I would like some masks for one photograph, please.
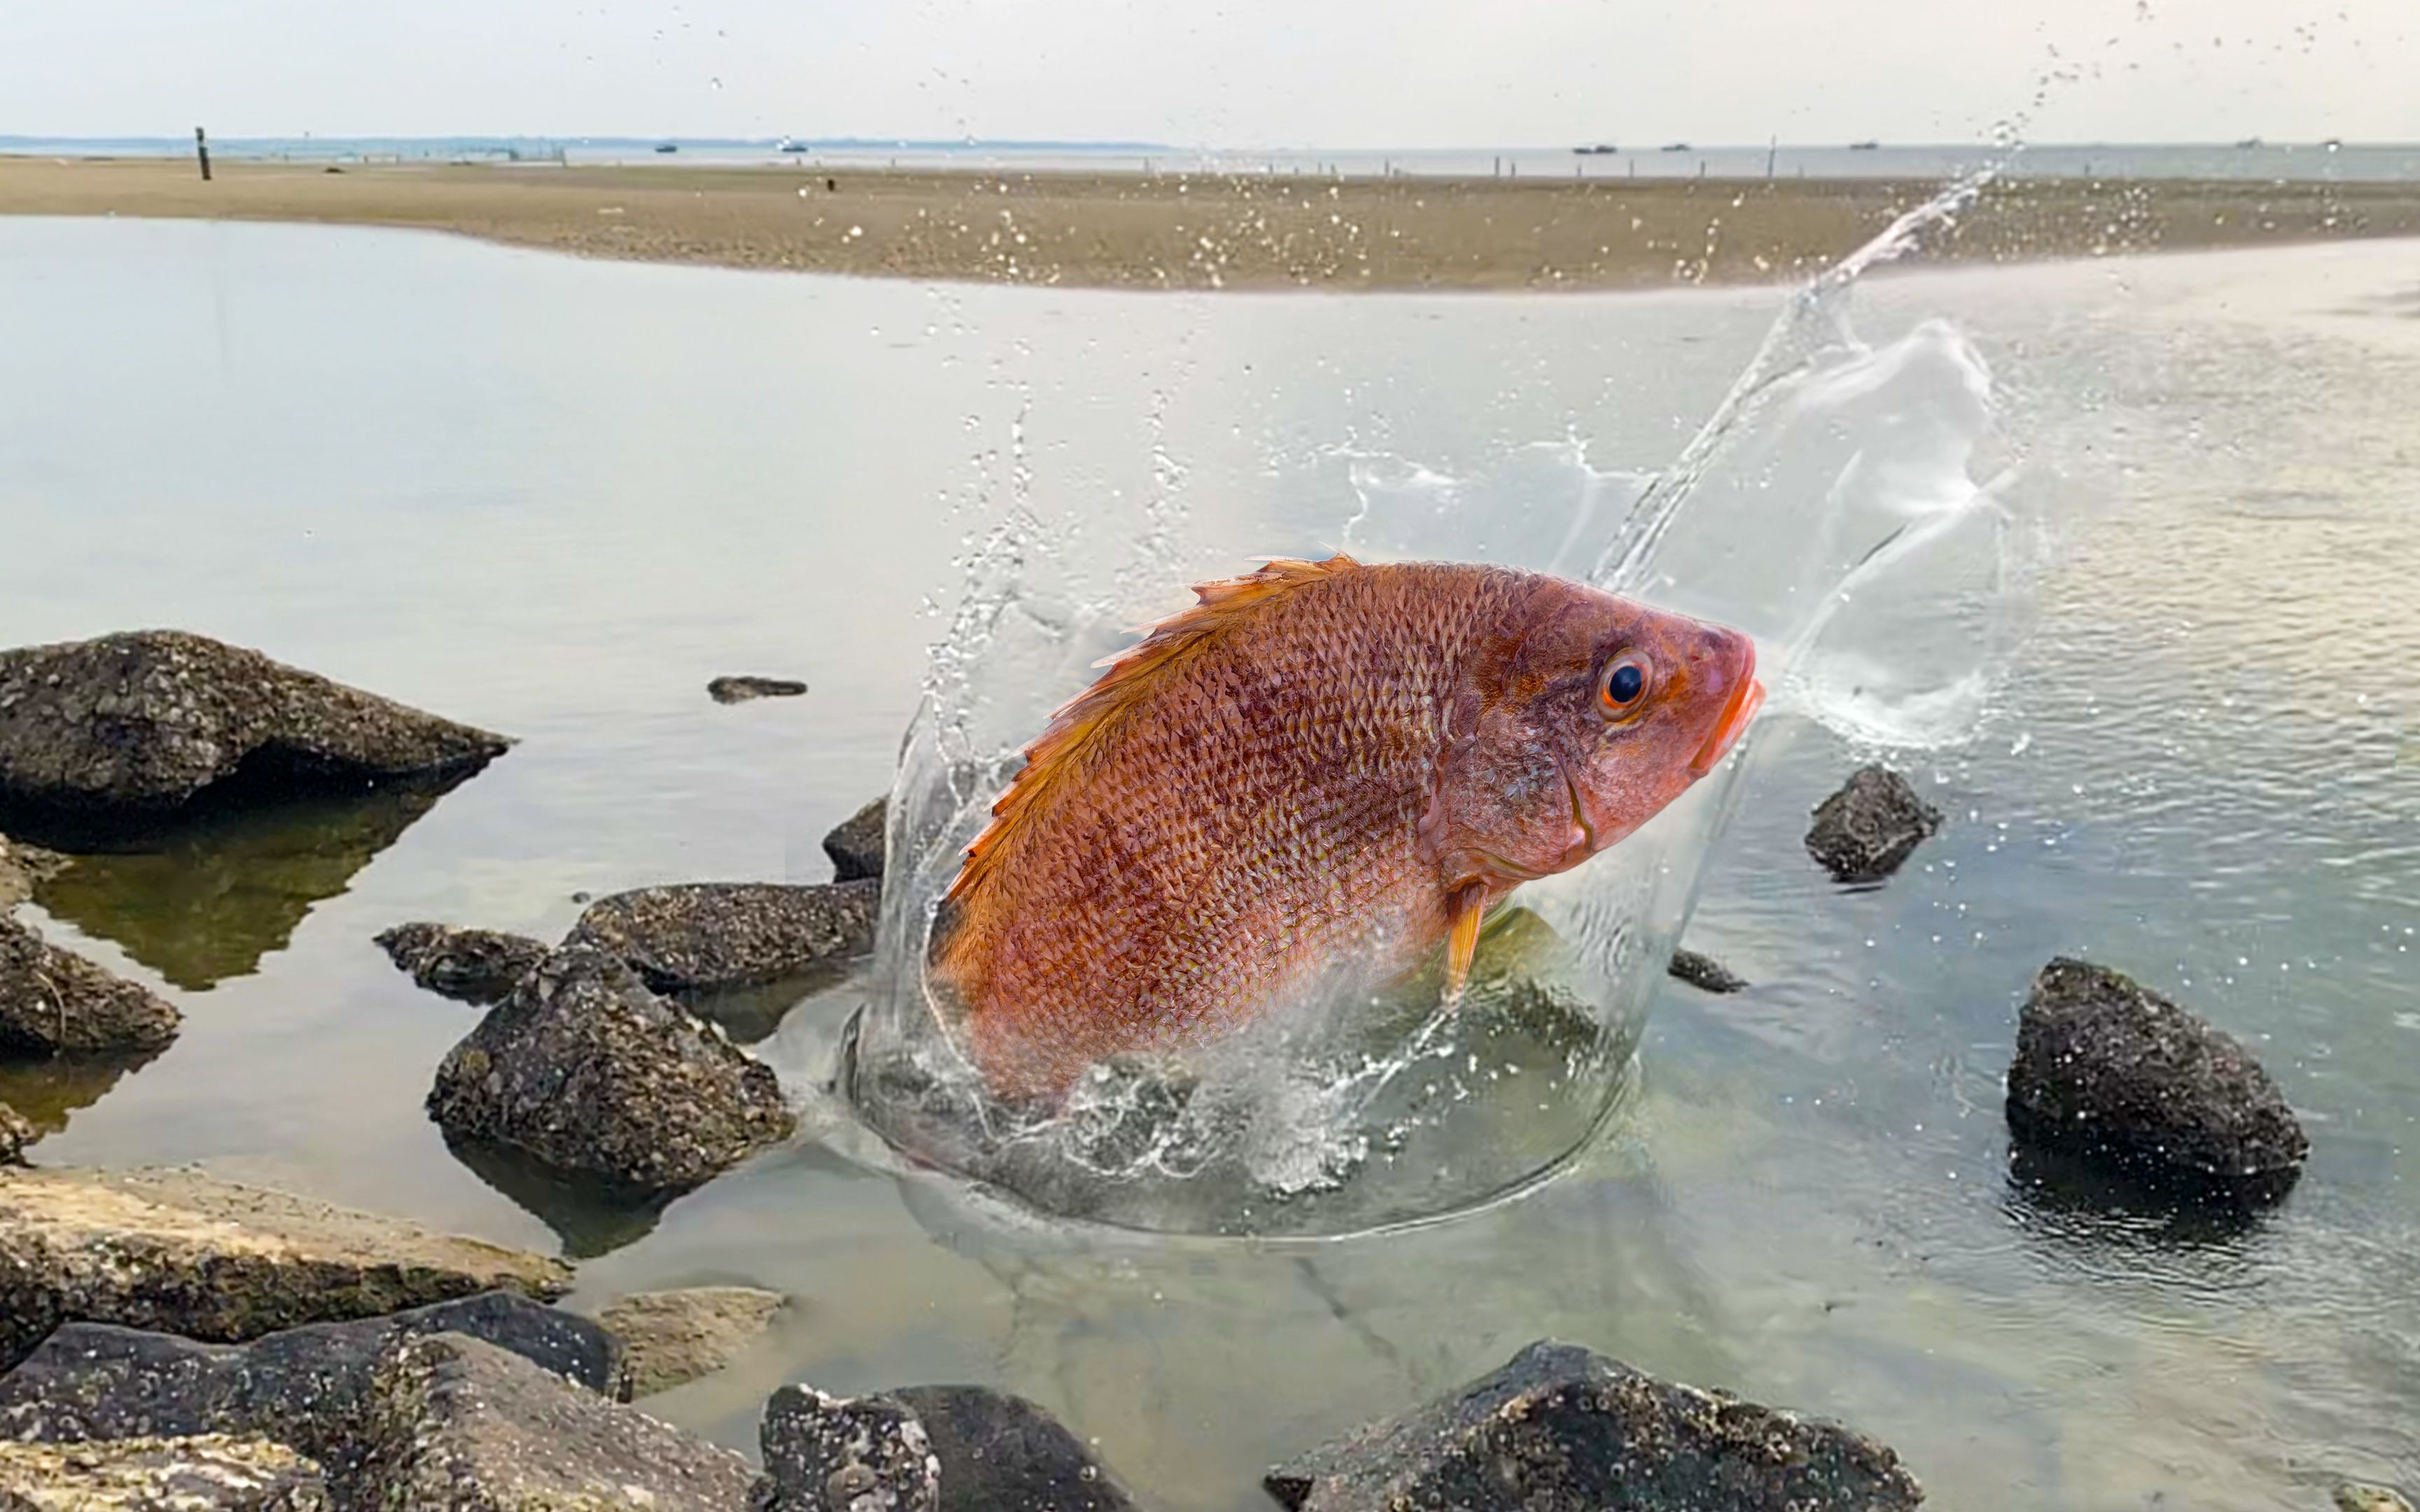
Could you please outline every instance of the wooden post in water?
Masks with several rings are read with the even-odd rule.
[[[1777,133],[1769,140],[1767,170],[1766,177],[1770,182],[1776,176],[1776,169],[1777,155]]]
[[[194,134],[200,177],[205,181],[210,181],[212,175],[205,131],[201,126],[195,126]]]

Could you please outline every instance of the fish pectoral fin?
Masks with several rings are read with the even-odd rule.
[[[1487,888],[1483,883],[1471,883],[1455,891],[1450,904],[1450,922],[1448,938],[1443,997],[1447,1003],[1459,1002],[1472,969],[1487,902]]]

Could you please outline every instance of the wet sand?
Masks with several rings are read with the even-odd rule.
[[[207,184],[188,161],[0,158],[0,214],[178,216],[431,228],[588,256],[944,280],[1168,288],[1589,289],[1788,280],[1824,266],[1935,193],[1935,184],[1884,180],[1387,180],[736,168],[222,163]],[[1995,262],[2420,234],[2420,184],[2018,180],[1991,189],[1933,255]]]

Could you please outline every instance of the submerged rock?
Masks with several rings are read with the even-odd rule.
[[[1846,1428],[1652,1378],[1581,1348],[1543,1341],[1527,1348],[1504,1367],[1455,1395],[1389,1422],[1373,1425],[1271,1472],[1264,1484],[1280,1504],[1302,1512],[1388,1512],[1410,1507],[1452,1507],[1458,1512],[1533,1512],[1545,1508],[1625,1512],[1894,1512],[1919,1504],[1923,1493],[1889,1448]]]
[[[727,675],[714,678],[707,685],[707,693],[717,703],[729,704],[768,697],[795,697],[804,695],[808,690],[808,685],[801,681],[748,675]]]
[[[598,1321],[622,1342],[629,1363],[632,1395],[642,1398],[720,1371],[768,1328],[788,1301],[782,1293],[748,1287],[706,1287],[677,1290],[634,1293],[618,1299],[598,1312]]]
[[[392,1340],[379,1360],[364,1421],[361,1465],[347,1477],[349,1504],[364,1508],[410,1508],[416,1512],[576,1512],[585,1509],[649,1508],[653,1512],[744,1512],[753,1476],[740,1457],[685,1434],[647,1415],[562,1379],[515,1354],[460,1334],[439,1334]]]
[[[212,1435],[188,1438],[143,1437],[98,1443],[43,1444],[0,1443],[0,1507],[11,1512],[324,1512],[331,1504],[320,1467],[287,1446],[264,1440]]]
[[[801,1385],[781,1387],[768,1401],[759,1429],[764,1473],[755,1483],[749,1504],[752,1512],[939,1512],[943,1469],[917,1415],[893,1396],[838,1398]]]
[[[825,836],[821,845],[834,866],[834,880],[840,882],[881,877],[887,857],[887,796],[872,801]]]
[[[442,719],[206,638],[178,631],[156,630],[110,635],[96,640],[0,652],[0,803],[78,810],[174,809],[246,767],[283,779],[370,779],[481,765],[508,748],[504,737]]]
[[[1944,819],[1940,811],[1919,796],[1901,776],[1879,765],[1862,768],[1813,811],[1813,823],[1804,841],[1808,852],[1839,883],[1876,883],[1896,872],[1920,841],[1937,832]]]
[[[30,897],[35,884],[64,871],[70,863],[69,858],[56,853],[11,840],[0,833],[0,915],[4,915]]]
[[[2308,1139],[2273,1082],[2241,1043],[2178,1005],[2109,968],[2061,957],[2042,968],[2022,1011],[2016,1053],[2008,1076],[2007,1117],[2014,1137],[2151,1180],[2257,1203],[2281,1198],[2295,1183],[2308,1150]]]
[[[1037,1405],[1011,1394],[975,1386],[937,1385],[908,1388],[889,1394],[911,1412],[923,1427],[941,1471],[938,1512],[1129,1512],[1135,1504],[1071,1432]]]
[[[1668,975],[1712,994],[1726,995],[1743,991],[1750,984],[1710,957],[1686,949],[1675,949],[1668,967]]]
[[[84,958],[47,945],[31,928],[0,916],[0,1057],[41,1057],[146,1051],[163,1047],[176,1037],[181,1017],[174,1007],[147,989],[116,977]]]
[[[445,996],[478,1004],[490,1004],[506,997],[522,978],[551,951],[542,941],[511,933],[417,921],[392,928],[374,937],[396,966],[411,975],[420,986]]]
[[[442,1062],[427,1106],[449,1137],[514,1145],[563,1172],[597,1177],[638,1192],[685,1189],[702,1184],[760,1148],[788,1137],[796,1124],[773,1072],[681,1008],[650,993],[632,969],[601,949],[578,944],[559,950],[536,967]]]
[[[39,1138],[39,1133],[33,1124],[7,1103],[0,1102],[0,1166],[22,1164],[23,1151]]]
[[[636,889],[598,899],[581,916],[565,944],[595,946],[627,962],[657,991],[716,990],[830,970],[871,949],[879,888],[875,882],[860,881],[827,885],[688,884]]]
[[[273,1333],[243,1345],[210,1345],[166,1334],[87,1322],[64,1324],[0,1381],[0,1438],[47,1442],[107,1441],[158,1434],[175,1436],[220,1434],[264,1438],[296,1447],[342,1477],[356,1464],[377,1364],[396,1339],[441,1334],[474,1337],[592,1391],[617,1398],[627,1395],[628,1377],[618,1343],[596,1323],[510,1292],[492,1292],[382,1317],[303,1326]]]
[[[307,1322],[379,1315],[500,1288],[550,1298],[568,1289],[569,1270],[558,1261],[471,1240],[437,1235],[404,1221],[341,1209],[283,1193],[226,1183],[190,1170],[0,1170],[0,1368],[13,1364],[61,1323],[77,1319],[167,1330],[196,1339],[236,1342]]]

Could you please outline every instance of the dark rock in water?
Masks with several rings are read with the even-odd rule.
[[[175,1039],[181,1017],[173,1006],[139,985],[123,980],[81,957],[47,945],[29,927],[0,916],[0,1057],[43,1057],[150,1050],[163,1046]]]
[[[629,1362],[633,1397],[651,1396],[721,1370],[771,1326],[789,1300],[782,1293],[751,1287],[703,1287],[675,1290],[633,1293],[617,1299],[599,1311],[598,1321],[622,1342]]]
[[[1813,824],[1806,838],[1807,850],[1839,883],[1876,883],[1896,872],[1920,841],[1937,832],[1943,821],[1940,811],[1919,796],[1901,776],[1875,764],[1860,770],[1813,811]]]
[[[627,1395],[627,1374],[618,1342],[597,1323],[511,1293],[494,1292],[381,1317],[297,1327],[235,1346],[199,1343],[178,1335],[93,1323],[70,1323],[57,1330],[0,1382],[0,1439],[67,1443],[162,1435],[222,1434],[270,1439],[307,1453],[341,1477],[356,1465],[376,1365],[396,1340],[441,1334],[475,1337],[595,1393],[617,1398]]]
[[[32,895],[35,884],[57,874],[70,865],[70,858],[54,852],[11,840],[0,833],[0,915],[4,915]]]
[[[32,1123],[5,1103],[0,1103],[0,1165],[21,1165],[23,1151],[39,1138],[39,1133]]]
[[[795,697],[804,695],[808,690],[808,685],[801,681],[745,675],[728,675],[713,678],[707,686],[708,694],[717,703],[730,704],[768,697]]]
[[[1459,1512],[1894,1512],[1919,1504],[1923,1492],[1889,1448],[1846,1428],[1655,1379],[1581,1348],[1543,1341],[1530,1345],[1503,1368],[1461,1392],[1391,1422],[1372,1426],[1270,1473],[1264,1484],[1280,1504],[1302,1512],[1394,1512],[1401,1508],[1452,1508]]]
[[[1668,975],[1712,994],[1726,995],[1743,991],[1750,984],[1710,957],[1686,949],[1676,949],[1668,966]]]
[[[1039,1407],[1020,1396],[976,1386],[938,1385],[908,1388],[888,1394],[916,1414],[940,1466],[939,1512],[1129,1512],[1134,1504],[1073,1434]]]
[[[800,1385],[781,1387],[768,1401],[759,1430],[765,1473],[756,1481],[749,1504],[752,1512],[939,1512],[943,1469],[917,1415],[892,1396],[838,1398]]]
[[[566,938],[566,945],[592,945],[627,962],[657,991],[716,990],[828,971],[871,949],[879,884],[859,881],[826,885],[694,884],[651,887],[610,895],[587,907]]]
[[[143,631],[0,653],[0,801],[45,809],[154,810],[174,808],[242,770],[282,784],[380,779],[484,764],[508,748],[503,737],[430,716],[271,660],[261,654],[178,631]]]
[[[744,1512],[753,1476],[741,1458],[560,1378],[520,1357],[473,1337],[450,1333],[397,1338],[383,1350],[374,1373],[358,1468],[345,1476],[348,1504],[362,1508],[409,1508],[415,1512],[581,1512],[646,1507],[654,1512]]]
[[[287,1447],[266,1440],[208,1436],[188,1438],[144,1437],[101,1443],[59,1444],[0,1443],[0,1508],[9,1512],[326,1512],[332,1504],[319,1466]]]
[[[539,940],[504,933],[416,921],[391,928],[374,938],[397,967],[410,974],[419,985],[445,996],[478,1004],[492,1004],[509,995],[521,979],[551,953],[551,948]]]
[[[2021,1013],[2017,1049],[2008,1078],[2007,1115],[2013,1136],[2148,1179],[2256,1203],[2276,1200],[2294,1185],[2308,1150],[2308,1139],[2272,1079],[2238,1041],[2114,970],[2062,957],[2043,967]]]
[[[345,1210],[281,1193],[227,1183],[187,1170],[0,1169],[0,1368],[13,1364],[61,1322],[84,1320],[173,1331],[193,1338],[237,1342],[303,1323],[375,1316],[501,1288],[551,1298],[568,1288],[569,1269],[551,1258],[432,1233],[399,1220]]]
[[[834,879],[839,883],[882,876],[886,859],[887,796],[869,803],[822,839],[822,847],[834,865]]]
[[[561,949],[537,966],[442,1061],[427,1105],[450,1138],[513,1144],[563,1171],[593,1176],[641,1192],[688,1189],[705,1182],[762,1147],[788,1137],[796,1124],[773,1072],[679,1007],[654,995],[622,961],[588,945]]]

